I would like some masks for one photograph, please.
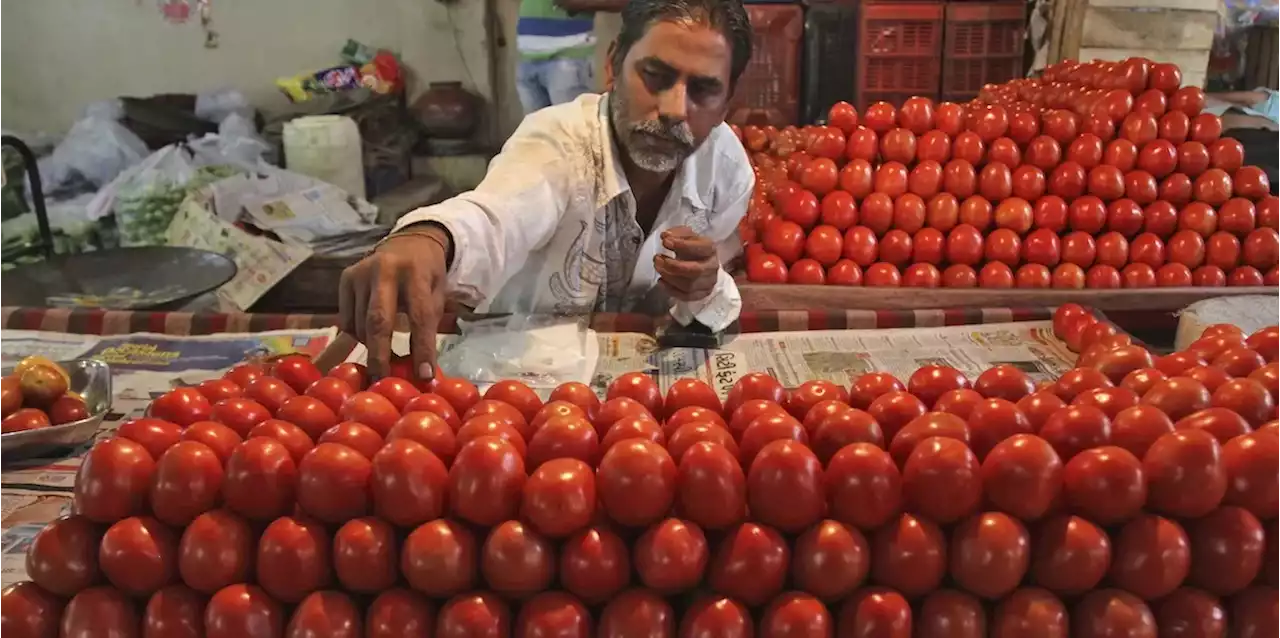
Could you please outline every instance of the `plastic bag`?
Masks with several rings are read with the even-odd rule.
[[[210,92],[202,93],[197,96],[194,111],[195,115],[202,119],[220,124],[229,117],[236,114],[248,117],[251,121],[254,110],[243,93],[233,89],[224,89]]]
[[[257,133],[252,118],[239,113],[232,113],[220,122],[218,134],[205,136],[190,142],[189,147],[200,165],[228,164],[249,171],[258,170],[270,162],[267,154],[274,154],[272,149]]]
[[[123,112],[119,101],[91,104],[82,119],[76,122],[50,155],[37,161],[46,195],[50,197],[77,190],[74,186],[77,182],[88,183],[88,190],[95,190],[109,183],[127,169],[137,164],[147,157],[149,152],[144,142],[135,134],[118,122],[117,118]]]
[[[156,152],[98,192],[88,207],[90,219],[99,219],[114,212],[122,246],[164,245],[166,231],[182,202],[190,191],[237,173],[238,169],[222,165],[203,166],[185,145],[170,145]]]
[[[438,365],[451,376],[466,378],[478,385],[492,384],[504,379],[520,379],[534,389],[549,391],[560,384],[572,381],[590,384],[599,356],[599,345],[595,333],[587,328],[586,317],[572,317],[516,314],[504,317],[470,321],[459,320],[460,337],[438,356]]]

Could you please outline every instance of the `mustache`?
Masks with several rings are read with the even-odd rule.
[[[666,120],[660,118],[653,120],[647,120],[635,123],[630,126],[630,131],[632,135],[638,134],[663,140],[682,148],[692,148],[694,142],[693,133],[686,122],[674,120]]]

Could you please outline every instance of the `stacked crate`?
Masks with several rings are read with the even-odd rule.
[[[976,97],[984,85],[1003,82],[1023,76],[1023,58],[1026,29],[1026,3],[1020,0],[993,3],[948,2],[945,9],[945,18],[941,96],[944,101],[965,102]]]
[[[879,100],[899,105],[912,95],[937,98],[939,94],[945,6],[942,2],[864,2],[859,9],[855,106],[861,111]]]
[[[800,115],[800,54],[804,23],[804,8],[798,4],[747,4],[746,8],[754,33],[752,58],[739,80],[729,106],[727,121],[741,125],[748,124],[784,126],[796,123]]]

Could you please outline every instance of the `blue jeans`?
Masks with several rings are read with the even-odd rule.
[[[582,94],[596,91],[591,58],[552,58],[538,60],[521,60],[517,70],[517,87],[520,100],[526,114],[548,106],[571,101]]]

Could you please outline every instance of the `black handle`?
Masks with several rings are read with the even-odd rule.
[[[52,258],[54,254],[54,246],[51,228],[49,222],[36,157],[29,147],[17,137],[10,135],[2,135],[0,139],[0,146],[9,147],[17,151],[22,158],[29,183],[33,209],[37,219],[41,245],[40,249],[46,259]]]

